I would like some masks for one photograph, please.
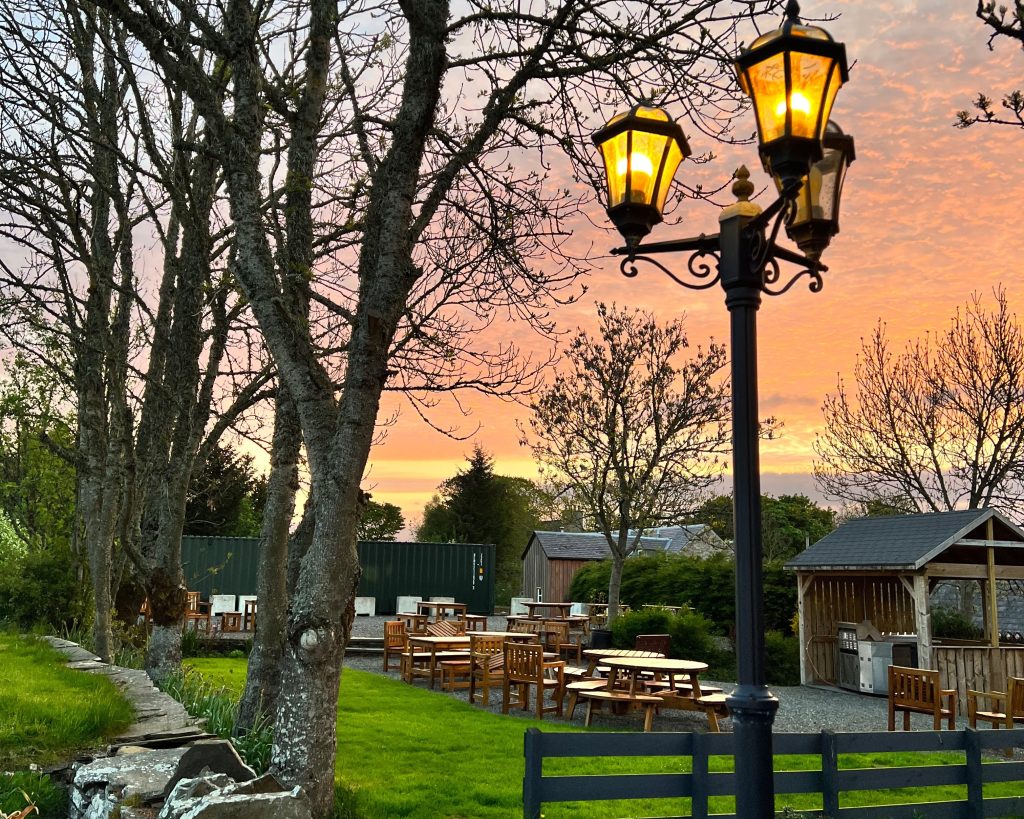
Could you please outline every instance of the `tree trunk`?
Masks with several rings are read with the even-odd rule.
[[[111,568],[112,528],[104,525],[106,517],[102,512],[102,488],[91,479],[85,481],[80,496],[84,508],[85,538],[94,608],[93,633],[93,651],[105,662],[111,662],[113,651],[111,612]]]
[[[607,625],[610,627],[618,615],[620,592],[622,576],[625,558],[613,553],[608,592]]]
[[[257,587],[257,597],[259,602],[258,625],[249,659],[246,684],[240,701],[234,729],[236,736],[241,736],[253,728],[260,714],[273,715],[276,711],[288,608],[288,589],[287,576],[290,528],[298,485],[298,462],[301,446],[301,433],[293,402],[282,385],[278,395],[267,497],[262,526]]]
[[[335,491],[315,500],[317,511],[313,539],[302,565],[298,587],[292,601],[282,663],[271,770],[285,782],[301,785],[309,794],[317,817],[329,817],[333,801],[333,771],[336,752],[336,715],[341,664],[354,617],[354,599],[360,574],[354,535],[356,521],[344,521],[359,506],[355,499],[345,503]],[[338,532],[351,532],[338,555]],[[328,572],[332,581],[325,585],[320,581]]]

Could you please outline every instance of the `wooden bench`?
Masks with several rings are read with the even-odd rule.
[[[668,709],[701,712],[707,717],[709,731],[716,733],[720,731],[719,718],[725,718],[730,715],[726,705],[727,695],[723,693],[721,689],[709,686],[706,690],[702,684],[700,696],[694,697],[690,685],[672,690],[657,691],[652,693],[661,701],[661,707]]]
[[[577,680],[566,685],[566,689],[569,695],[568,702],[566,708],[566,719],[572,721],[576,705],[581,692],[584,692],[607,689],[607,679],[585,679],[583,680]]]
[[[888,731],[895,731],[895,716],[897,711],[903,711],[903,731],[910,731],[910,713],[915,712],[933,716],[933,730],[941,730],[942,718],[946,716],[948,729],[953,730],[955,726],[956,704],[956,694],[955,690],[941,688],[940,676],[937,670],[920,669],[890,666],[888,673]],[[948,703],[944,708],[943,701]]]
[[[585,726],[591,726],[593,708],[594,702],[603,703],[610,703],[614,705],[623,705],[629,708],[644,708],[644,731],[647,732],[651,730],[655,708],[664,703],[660,697],[638,694],[631,694],[627,691],[601,689],[603,690],[579,691],[577,696],[587,700],[587,709],[585,721]]]

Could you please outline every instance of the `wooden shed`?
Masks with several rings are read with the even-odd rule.
[[[523,578],[522,595],[538,600],[536,591],[540,589],[541,599],[552,602],[562,602],[568,599],[570,585],[575,574],[584,564],[609,558],[611,553],[603,533],[533,531],[522,556],[523,564]],[[649,552],[665,552],[669,538],[642,537],[639,548]]]
[[[961,708],[966,708],[966,690],[1002,690],[1008,675],[1024,677],[1024,646],[1000,643],[997,596],[1024,579],[1024,531],[992,508],[937,513],[854,519],[842,525],[786,564],[797,574],[801,678],[804,683],[838,683],[838,624],[870,622],[882,635],[915,635],[919,667],[940,670],[944,687],[957,689]],[[940,582],[958,580],[981,584],[984,618],[984,639],[976,641],[933,639],[930,618],[931,593]]]

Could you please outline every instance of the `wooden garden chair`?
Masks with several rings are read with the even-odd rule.
[[[478,684],[482,691],[482,701],[485,706],[489,705],[489,694],[491,686],[496,686],[504,679],[504,660],[503,641],[501,637],[481,635],[470,635],[470,665],[469,702],[475,703]]]
[[[210,604],[200,601],[200,592],[187,592],[186,603],[186,607],[183,624],[183,628],[188,629],[190,623],[196,632],[201,628],[208,633],[210,626]]]
[[[398,655],[401,669],[403,653],[407,651],[407,633],[405,621],[400,620],[386,621],[384,625],[384,653],[383,670],[387,673],[390,669],[390,657]]]
[[[948,729],[954,729],[956,712],[956,691],[951,689],[942,689],[938,670],[933,670],[890,666],[888,674],[888,731],[895,731],[895,716],[897,711],[903,711],[903,731],[910,730],[910,712],[932,715],[934,731],[941,730],[943,716],[948,720]]]
[[[1011,730],[1015,723],[1024,723],[1024,678],[1008,677],[1006,692],[988,692],[968,690],[968,714],[970,727],[975,730],[979,719],[988,722],[994,730],[1003,727]],[[978,704],[979,699],[991,703],[987,709],[979,709]],[[1005,752],[1007,757],[1013,757],[1013,748],[1009,747]]]
[[[258,610],[258,601],[254,599],[245,600],[244,606],[243,623],[243,631],[250,632],[255,632],[256,626],[256,621]]]
[[[577,663],[581,662],[582,643],[573,641],[569,623],[565,623],[557,621],[546,621],[545,625],[547,641],[546,640],[547,649],[561,657],[567,652],[574,657]]]
[[[530,710],[529,699],[530,686],[536,688],[535,714],[537,719],[542,719],[544,713],[553,711],[560,717],[565,688],[563,675],[565,662],[560,660],[545,661],[543,654],[544,647],[538,643],[523,644],[506,641],[503,646],[504,668],[502,713],[507,714],[511,705],[518,704],[524,710]],[[544,691],[552,690],[553,705],[544,707]],[[512,687],[517,689],[517,699],[512,699]]]
[[[427,625],[426,632],[429,636],[444,637],[451,637],[465,635],[465,623],[461,623],[456,621],[442,620]]]

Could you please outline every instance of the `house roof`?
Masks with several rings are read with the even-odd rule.
[[[727,545],[708,524],[691,524],[655,528],[646,530],[651,536],[658,538],[666,538],[668,543],[663,551],[672,554],[680,554],[684,552],[689,544],[695,541],[706,546],[723,548]]]
[[[523,558],[536,541],[549,559],[592,560],[603,560],[611,555],[604,533],[554,532],[534,530],[523,554]],[[664,551],[669,543],[669,538],[649,537],[645,536],[640,539],[640,549]]]
[[[936,513],[860,518],[848,521],[788,562],[785,567],[798,570],[829,569],[897,568],[917,570],[961,539],[970,536],[980,539],[985,537],[984,523],[990,518],[994,518],[998,538],[1002,538],[1001,545],[1006,546],[1005,540],[1020,541],[1020,548],[1024,550],[1024,532],[994,509],[973,509]]]

